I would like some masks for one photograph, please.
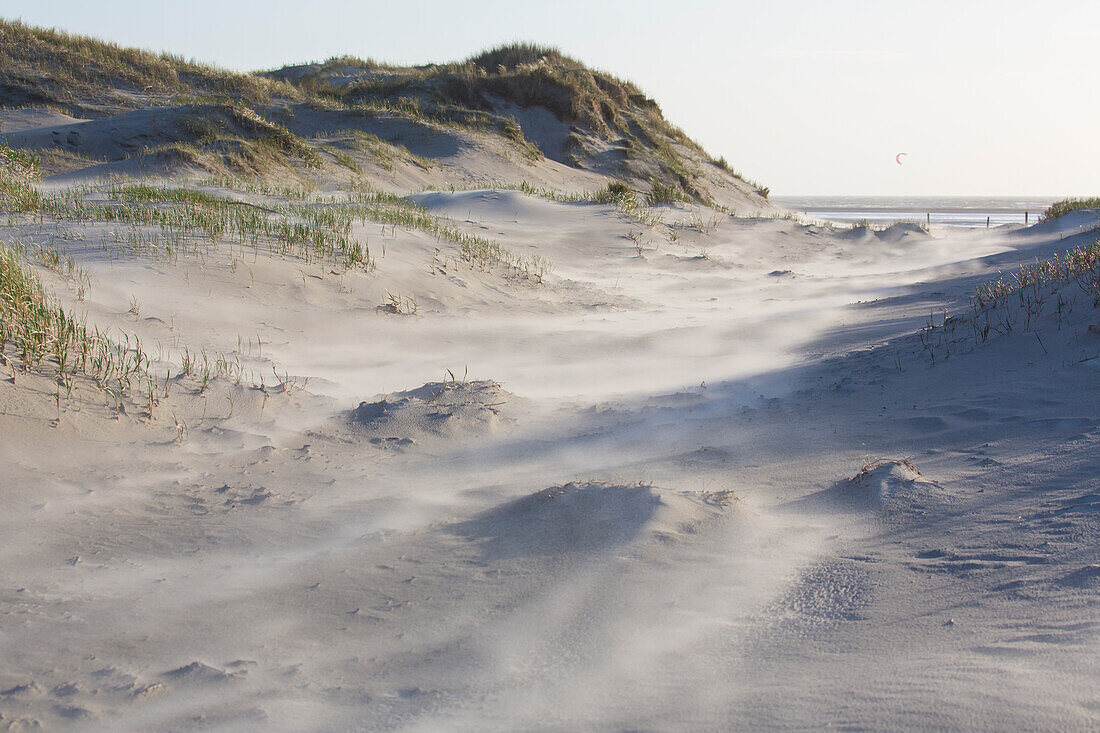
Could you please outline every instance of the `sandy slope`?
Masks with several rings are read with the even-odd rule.
[[[555,270],[543,285],[469,267],[445,244],[415,232],[365,225],[377,273],[347,272],[228,249],[173,264],[109,259],[89,240],[56,238],[92,275],[83,303],[59,280],[56,291],[97,324],[125,330],[171,355],[176,344],[238,356],[268,387],[179,382],[156,416],[116,415],[90,389],[56,416],[49,380],[26,376],[0,384],[0,725],[87,729],[719,730],[769,727],[1087,729],[1100,725],[1096,450],[1100,435],[1097,384],[1100,312],[1082,297],[1064,321],[1047,314],[1038,334],[1015,332],[932,360],[917,336],[932,311],[962,311],[975,285],[1004,269],[1088,239],[1088,218],[992,233],[842,232],[775,219],[738,219],[683,207],[663,211],[664,225],[649,229],[608,206],[553,203],[512,191],[422,194],[421,201],[466,229],[552,260]],[[390,293],[417,304],[415,316],[386,310]],[[874,458],[889,461],[852,480]]]
[[[526,109],[509,107],[509,114],[521,120],[533,138],[551,154],[533,160],[516,143],[486,131],[441,125],[380,112],[368,115],[351,111],[317,109],[305,104],[265,109],[266,114],[311,145],[328,167],[322,170],[284,169],[281,173],[326,186],[352,179],[366,180],[377,189],[408,194],[431,188],[465,189],[521,182],[563,193],[590,193],[622,178],[622,149],[601,140],[591,140],[591,145],[602,150],[586,168],[573,167],[552,152],[572,129],[541,107]],[[185,160],[162,149],[173,144],[194,142],[194,132],[187,119],[212,113],[208,105],[159,105],[96,119],[76,119],[50,108],[0,109],[0,143],[45,155],[46,185],[58,187],[122,177],[209,176],[211,172],[240,174],[240,170],[203,169],[198,162]],[[745,214],[770,213],[776,209],[749,184],[708,162],[697,160],[698,180],[709,199],[729,210]],[[354,174],[340,164],[334,153],[345,152],[359,169]],[[371,144],[363,145],[362,134],[377,140],[382,153],[370,152]],[[643,175],[634,185],[646,191],[650,185]],[[205,156],[206,165],[219,166],[218,156]]]

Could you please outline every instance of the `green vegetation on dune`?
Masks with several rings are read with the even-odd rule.
[[[481,110],[476,110],[445,102],[435,101],[426,102],[417,97],[403,96],[398,97],[361,94],[349,89],[346,93],[338,94],[329,88],[308,79],[302,83],[304,89],[329,101],[319,106],[335,105],[335,109],[346,111],[359,115],[374,117],[385,115],[412,120],[423,124],[463,130],[487,132],[499,135],[527,159],[534,162],[545,156],[540,149],[525,138],[519,125],[512,118]],[[314,106],[320,105],[315,97],[311,102]]]
[[[978,285],[972,297],[969,312],[950,316],[945,309],[940,320],[930,313],[928,324],[918,333],[922,351],[934,364],[956,354],[974,350],[991,339],[1018,334],[1032,333],[1043,352],[1048,352],[1039,331],[1056,330],[1090,323],[1095,308],[1100,307],[1100,240],[1021,265],[1016,271]]]
[[[546,157],[622,180],[634,187],[650,186],[650,201],[684,200],[711,204],[713,186],[729,185],[767,197],[767,189],[745,181],[723,161],[709,158],[699,145],[665,119],[658,105],[631,82],[591,68],[553,48],[521,43],[499,46],[454,63],[413,66],[394,66],[347,56],[260,73],[240,73],[60,31],[0,20],[0,107],[50,106],[83,118],[100,118],[138,109],[174,108],[163,115],[167,125],[150,136],[149,148],[129,148],[109,160],[73,144],[67,159],[51,160],[51,169],[73,170],[83,155],[91,164],[135,157],[138,167],[197,168],[218,175],[267,176],[286,169],[337,167],[356,175],[368,175],[345,144],[334,145],[340,132],[362,133],[365,137],[348,142],[364,146],[381,167],[391,172],[399,160],[430,169],[433,162],[397,150],[395,145],[368,138],[369,118],[392,117],[492,135],[531,163]],[[546,110],[563,125],[551,135],[535,141],[524,110]],[[321,140],[307,121],[301,127],[292,120],[317,112],[335,112],[340,130]]]
[[[1042,216],[1042,220],[1049,220],[1057,218],[1076,210],[1096,209],[1100,209],[1100,197],[1091,197],[1087,198],[1071,198],[1062,200],[1051,204]]]
[[[103,223],[103,246],[110,256],[146,257],[174,262],[182,251],[204,259],[223,242],[230,245],[231,268],[236,272],[238,247],[266,245],[271,254],[322,263],[327,270],[333,260],[348,268],[370,271],[374,268],[365,240],[352,235],[354,219],[418,230],[457,245],[456,258],[484,270],[504,268],[506,277],[541,282],[551,264],[538,256],[522,257],[493,241],[467,232],[431,214],[423,207],[390,194],[359,187],[331,200],[303,190],[263,190],[262,195],[290,195],[291,202],[266,201],[258,204],[229,200],[215,192],[142,183],[74,188],[56,193],[40,193],[33,184],[0,166],[0,212],[8,213],[8,224],[60,232],[67,224],[86,236],[86,224]],[[180,351],[178,366],[155,368],[140,342],[120,332],[111,336],[89,327],[48,293],[31,264],[39,265],[76,284],[78,301],[87,287],[87,274],[56,251],[12,240],[0,246],[0,365],[14,381],[19,373],[32,373],[52,379],[59,420],[64,399],[69,399],[78,383],[92,383],[116,412],[139,402],[150,419],[161,399],[167,397],[173,369],[182,377],[194,377],[200,395],[212,379],[230,379],[239,383],[246,374],[239,360]],[[233,185],[232,180],[219,180],[214,185]],[[87,199],[106,194],[107,202]]]
[[[331,261],[350,269],[374,270],[374,263],[365,239],[353,234],[353,222],[393,225],[421,231],[458,246],[459,258],[486,271],[502,266],[510,276],[541,282],[550,269],[550,263],[539,256],[519,256],[494,241],[467,232],[431,214],[424,207],[391,194],[360,186],[328,201],[302,190],[251,188],[265,195],[290,195],[300,201],[284,203],[269,201],[262,205],[231,200],[206,192],[183,187],[154,186],[143,183],[112,185],[105,190],[109,203],[88,202],[85,195],[97,189],[73,189],[46,196],[32,185],[0,170],[0,212],[48,217],[59,222],[106,223],[126,226],[125,240],[115,240],[125,252],[175,260],[181,250],[200,252],[199,241],[215,247],[221,240],[268,251],[275,256],[299,258],[307,262]],[[227,178],[207,182],[220,187],[236,183]]]
[[[107,191],[111,200],[130,203],[159,202],[171,202],[188,203],[212,206],[217,206],[221,200],[211,195],[199,190],[181,187],[168,187],[154,186],[144,183],[134,183],[110,187]]]
[[[53,381],[53,396],[59,422],[62,416],[62,404],[74,396],[78,384],[92,385],[118,417],[125,412],[127,404],[143,408],[145,418],[153,419],[162,400],[168,398],[173,382],[191,377],[197,394],[202,395],[213,380],[227,380],[240,384],[247,374],[239,356],[209,355],[205,351],[193,352],[185,347],[180,350],[178,367],[158,368],[138,337],[119,331],[102,331],[89,325],[72,310],[66,310],[45,287],[29,260],[32,253],[38,264],[65,277],[81,279],[82,287],[87,275],[75,268],[71,257],[63,266],[57,251],[40,248],[34,251],[17,241],[0,244],[0,365],[15,383],[19,374],[45,377]],[[277,380],[285,392],[290,380],[273,369]],[[177,436],[182,439],[186,426],[176,420]],[[262,377],[257,386],[265,390]]]
[[[175,144],[175,151],[191,158],[195,164],[209,170],[216,170],[222,167],[234,172],[263,176],[280,167],[291,167],[294,160],[301,162],[308,168],[318,169],[324,166],[322,158],[312,146],[282,125],[264,117],[252,108],[232,102],[192,106],[175,120],[177,129],[191,150],[179,147],[180,143]]]
[[[735,178],[742,178],[723,161],[713,160],[683,132],[666,121],[656,103],[630,82],[590,68],[552,48],[528,44],[512,44],[494,48],[457,63],[408,67],[392,66],[344,56],[321,63],[272,71],[267,75],[293,83],[305,92],[344,106],[372,108],[444,124],[495,130],[536,158],[541,152],[523,137],[523,130],[502,105],[545,108],[574,130],[567,139],[566,159],[573,165],[582,165],[588,155],[582,134],[623,145],[626,156],[649,162],[662,186],[674,186],[681,195],[696,201],[706,198],[698,184],[703,174],[696,161],[707,161]],[[765,198],[766,188],[750,183]]]
[[[311,168],[321,167],[322,159],[308,143],[257,110],[261,105],[302,101],[308,96],[292,85],[256,74],[233,72],[187,61],[171,55],[126,48],[87,37],[0,20],[0,107],[52,106],[81,117],[96,118],[144,108],[176,106],[184,108],[174,121],[176,139],[133,152],[132,157],[155,155],[163,162],[177,162],[213,171],[227,170],[250,175],[265,175],[296,160]]]
[[[62,395],[71,396],[77,375],[90,376],[102,391],[118,405],[124,395],[143,379],[149,384],[151,405],[157,391],[149,374],[150,361],[137,343],[132,349],[129,342],[117,343],[96,329],[90,329],[70,311],[66,311],[45,289],[36,273],[20,261],[20,251],[0,243],[0,360],[14,382],[17,372],[52,372],[55,378],[55,395],[59,417]]]
[[[314,168],[321,166],[320,158],[314,149],[284,126],[264,117],[249,107],[230,102],[196,106],[179,118],[177,124],[199,144],[207,144],[224,139],[247,140],[265,145],[273,150],[299,159]]]
[[[25,150],[15,149],[0,141],[0,164],[9,174],[26,177],[37,177],[39,170],[41,157]]]
[[[331,260],[350,268],[373,269],[373,263],[366,243],[352,234],[353,215],[348,211],[301,205],[277,205],[266,207],[232,201],[189,189],[132,184],[110,187],[106,190],[110,203],[89,202],[84,195],[92,189],[72,189],[49,195],[41,193],[32,185],[0,170],[0,212],[33,214],[40,220],[47,217],[60,222],[102,223],[119,224],[128,228],[130,241],[144,251],[157,252],[172,260],[185,240],[204,240],[213,245],[226,240],[258,249],[262,247],[279,256],[300,258],[307,262]],[[150,226],[160,231],[157,236],[147,236],[140,230]]]
[[[1077,283],[1083,291],[1091,295],[1095,304],[1100,304],[1100,239],[1090,244],[1023,265],[1014,273],[1008,276],[1001,276],[978,287],[975,293],[975,302],[979,308],[1004,302],[1014,295],[1019,295],[1022,301],[1029,293],[1038,299],[1040,288],[1054,284]]]
[[[320,90],[332,98],[353,102],[389,100],[436,105],[445,110],[447,105],[460,109],[493,112],[499,99],[522,107],[542,106],[553,112],[561,120],[580,124],[607,138],[617,135],[635,136],[638,129],[645,133],[657,132],[686,146],[699,149],[684,133],[668,124],[661,115],[659,107],[633,84],[594,70],[552,48],[528,44],[512,44],[491,49],[458,63],[412,67],[389,66],[347,57],[332,59],[294,78],[279,71],[269,72],[270,77],[290,79],[299,86]],[[345,67],[360,68],[374,73],[341,87],[329,83],[329,73]]]
[[[0,144],[0,159],[4,164],[0,166],[0,210],[5,209],[16,212],[36,211],[43,205],[44,197],[27,181],[38,171],[34,168],[27,169],[20,164],[15,164],[6,156],[6,152],[12,150]]]
[[[345,150],[366,151],[378,166],[389,172],[394,172],[398,161],[410,163],[425,171],[443,167],[438,161],[414,154],[400,143],[384,141],[373,134],[355,128],[326,133],[334,145]],[[342,161],[337,151],[331,151],[337,156],[337,162],[345,167],[351,168],[347,161]]]
[[[123,47],[89,37],[25,25],[18,21],[0,20],[0,98],[6,106],[50,104],[93,116],[105,109],[129,109],[145,106],[133,96],[133,92],[160,95],[170,100],[181,95],[207,95],[222,99],[234,99],[246,104],[263,104],[275,97],[299,98],[302,93],[293,86],[255,74],[234,72],[188,61],[176,56]]]

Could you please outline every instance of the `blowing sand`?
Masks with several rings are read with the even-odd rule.
[[[193,377],[179,378],[153,417],[117,410],[89,387],[56,410],[50,378],[23,374],[0,384],[0,726],[90,730],[670,730],[864,728],[1086,729],[1100,726],[1100,488],[1097,484],[1099,312],[1072,283],[1073,309],[1036,315],[1038,326],[968,343],[972,330],[959,320],[976,285],[1018,265],[1089,240],[1089,217],[989,232],[833,229],[774,218],[739,218],[681,204],[659,207],[662,224],[647,227],[609,205],[553,202],[511,190],[422,193],[415,198],[459,227],[554,263],[543,283],[469,266],[433,237],[398,227],[356,224],[377,260],[377,272],[345,271],[225,247],[174,262],[105,257],[96,230],[55,232],[50,242],[84,266],[91,281],[81,301],[70,283],[44,272],[60,299],[100,328],[135,335],[168,365],[182,347],[238,357],[256,381],[216,380],[201,391]]]

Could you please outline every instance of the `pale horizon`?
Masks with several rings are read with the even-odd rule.
[[[255,71],[349,55],[397,64],[441,63],[463,59],[489,47],[520,40],[554,46],[588,65],[632,81],[661,105],[667,119],[745,176],[769,187],[776,196],[1011,196],[1049,199],[1100,193],[1100,142],[1084,122],[1100,115],[1100,101],[1084,87],[1096,65],[1090,42],[1100,38],[1100,8],[1082,3],[1061,3],[1037,13],[1026,3],[932,3],[903,8],[864,3],[835,3],[826,8],[805,1],[763,7],[693,2],[680,3],[672,17],[661,3],[559,4],[550,9],[481,2],[476,12],[448,3],[428,2],[416,9],[344,3],[153,3],[123,0],[106,9],[63,0],[48,5],[18,0],[6,4],[3,17],[243,71]],[[894,161],[899,152],[908,153],[903,166]]]

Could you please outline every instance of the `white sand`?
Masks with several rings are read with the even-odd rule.
[[[665,208],[663,226],[650,230],[605,205],[553,203],[513,191],[423,194],[418,199],[463,227],[555,264],[544,285],[480,271],[456,259],[454,246],[417,233],[363,226],[378,272],[334,274],[330,268],[221,249],[202,262],[183,255],[177,264],[106,259],[96,245],[57,239],[92,275],[84,303],[56,279],[57,294],[96,324],[137,334],[152,354],[176,344],[239,356],[270,390],[217,382],[201,396],[192,382],[179,383],[151,421],[132,411],[117,418],[90,389],[56,416],[49,379],[24,376],[0,386],[0,725],[117,730],[699,730],[779,728],[1086,729],[1100,727],[1100,492],[1097,476],[1099,312],[1082,296],[1061,324],[1048,312],[1037,336],[1020,330],[932,363],[916,335],[934,311],[962,312],[975,284],[1016,265],[1087,240],[1088,216],[1022,231],[851,233],[771,219],[737,219],[703,209]],[[387,293],[415,300],[416,315],[386,313]],[[273,389],[272,366],[305,386]],[[856,477],[871,459],[901,459]],[[641,255],[626,234],[643,230]]]

